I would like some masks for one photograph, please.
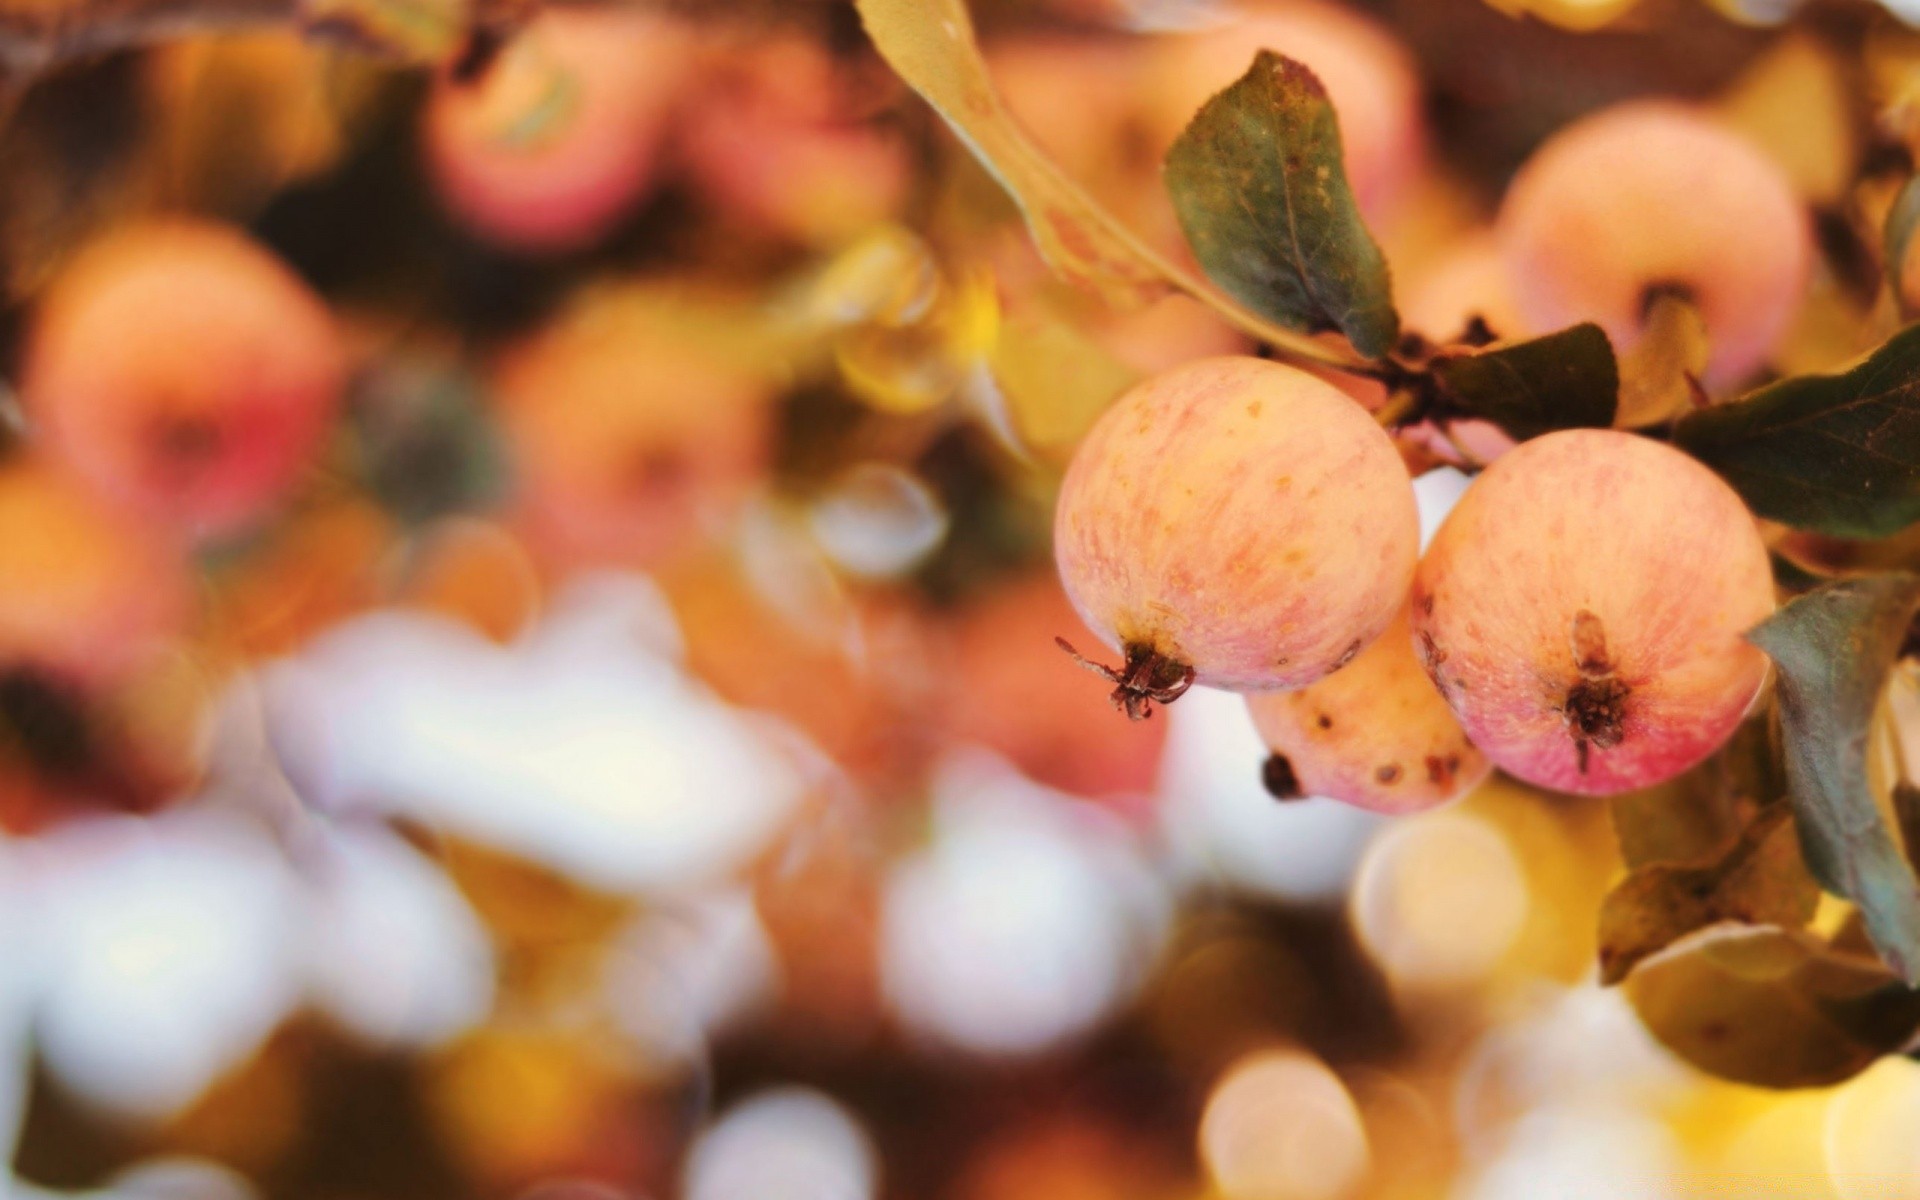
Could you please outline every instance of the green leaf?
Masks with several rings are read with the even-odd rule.
[[[1358,366],[1357,355],[1318,344],[1291,327],[1263,317],[1146,244],[1096,202],[1045,155],[1011,115],[993,85],[977,42],[965,0],[855,0],[855,6],[876,49],[906,84],[928,102],[1019,206],[1039,253],[1060,277],[1117,301],[1140,301],[1173,288],[1194,296],[1244,332],[1305,358],[1334,366]]]
[[[1183,231],[1207,274],[1231,295],[1270,320],[1307,333],[1338,329],[1366,357],[1380,359],[1393,348],[1399,332],[1385,258],[1363,223],[1344,172],[1337,120],[1322,83],[1305,65],[1263,49],[1244,76],[1205,104],[1167,154],[1166,179]]]
[[[1803,928],[1814,915],[1820,892],[1804,867],[1787,806],[1776,804],[1763,809],[1714,863],[1700,867],[1655,864],[1635,869],[1609,893],[1601,907],[1599,949],[1602,984],[1619,983],[1636,964],[1690,933],[1723,921],[1791,928]]]
[[[1831,946],[1808,934],[1762,926],[1718,925],[1698,932],[1640,965],[1627,980],[1626,993],[1645,1027],[1665,1046],[1696,1067],[1724,1079],[1775,1089],[1820,1086],[1841,1082],[1909,1043],[1920,1026],[1920,994],[1906,988],[1870,956],[1849,949],[1844,934]]]
[[[1875,538],[1891,535],[1920,518],[1920,324],[1896,334],[1859,364],[1840,374],[1789,378],[1761,389],[1737,401],[1693,412],[1676,423],[1674,442],[1720,473],[1761,517],[1836,536]]]
[[[1487,419],[1521,440],[1563,428],[1609,428],[1613,423],[1619,388],[1618,368],[1610,343],[1598,325],[1583,323],[1549,335],[1518,343],[1499,345],[1479,353],[1442,355],[1430,367],[1437,388],[1440,413],[1447,416],[1470,416]]]
[[[1725,746],[1696,767],[1664,783],[1615,796],[1609,803],[1611,820],[1624,864],[1631,871],[1655,865],[1705,868],[1720,859],[1751,822],[1757,811],[1785,799],[1787,786],[1769,715],[1762,713],[1743,721]]]
[[[1920,887],[1870,789],[1867,763],[1868,731],[1920,597],[1920,576],[1899,573],[1834,581],[1794,599],[1747,636],[1776,662],[1779,674],[1777,689],[1790,794],[1808,866],[1824,887],[1855,902],[1863,915],[1867,934],[1890,967],[1911,984],[1920,984]]]
[[[404,355],[383,361],[362,375],[349,398],[348,425],[367,487],[390,511],[407,523],[424,523],[444,515],[483,508],[506,491],[506,455],[480,401],[478,380],[454,364]]]

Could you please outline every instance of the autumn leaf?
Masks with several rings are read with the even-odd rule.
[[[1610,343],[1598,325],[1583,323],[1550,335],[1521,342],[1497,345],[1479,352],[1443,354],[1431,364],[1441,413],[1448,417],[1467,416],[1489,420],[1519,440],[1566,428],[1606,428],[1613,424],[1620,379]]]
[[[1920,886],[1868,785],[1867,749],[1871,724],[1920,599],[1920,576],[1902,573],[1839,580],[1792,600],[1747,636],[1772,657],[1779,671],[1777,690],[1789,789],[1808,867],[1826,889],[1854,901],[1861,909],[1867,934],[1891,968],[1910,983],[1920,984]]]
[[[1912,326],[1895,335],[1856,366],[1838,374],[1795,377],[1769,385],[1739,400],[1690,413],[1675,425],[1674,442],[1720,473],[1760,516],[1817,532],[1846,537],[1883,538],[1920,519],[1920,326]]]
[[[1384,256],[1363,223],[1345,174],[1337,119],[1322,82],[1304,65],[1268,50],[1260,52],[1244,76],[1206,103],[1171,148],[1166,161],[1166,181],[1185,235],[1204,269],[1227,292],[1267,318],[1307,333],[1338,329],[1363,355],[1378,360],[1394,348],[1399,326]]]

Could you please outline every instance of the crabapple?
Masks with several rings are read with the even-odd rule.
[[[1150,126],[1156,147],[1169,146],[1207,100],[1243,76],[1259,49],[1270,49],[1306,64],[1322,82],[1338,116],[1346,172],[1358,205],[1370,216],[1382,216],[1417,175],[1423,152],[1422,90],[1417,67],[1408,51],[1383,27],[1349,8],[1313,0],[1285,0],[1279,3],[1240,4],[1232,19],[1207,32],[1167,38],[1145,82]]]
[[[193,591],[182,552],[97,499],[64,472],[28,460],[0,467],[0,580],[0,663],[8,670],[25,668],[85,687],[120,680],[189,622]]]
[[[820,46],[799,37],[784,37],[724,50],[679,123],[677,146],[691,183],[707,202],[742,226],[780,239],[812,245],[832,244],[866,231],[899,211],[912,181],[906,143],[896,132],[868,118],[852,82]]]
[[[1773,611],[1774,595],[1769,559],[1754,519],[1733,491],[1708,468],[1669,446],[1623,432],[1575,429],[1532,439],[1504,455],[1474,482],[1441,526],[1420,565],[1411,594],[1417,653],[1471,738],[1495,764],[1525,781],[1567,792],[1608,794],[1656,784],[1697,764],[1725,741],[1751,705],[1765,678],[1768,659],[1742,635]]]
[[[1248,696],[1246,703],[1262,738],[1273,753],[1264,770],[1267,784],[1277,797],[1326,796],[1377,812],[1409,813],[1437,806],[1470,791],[1491,769],[1484,755],[1472,744],[1416,657],[1411,630],[1404,607],[1387,629],[1351,663],[1300,690]]]
[[[688,34],[668,18],[622,8],[546,8],[515,35],[477,80],[441,74],[421,115],[425,156],[444,204],[467,226],[504,247],[529,252],[560,252],[586,246],[604,237],[654,182],[671,109],[688,74]]]
[[[588,297],[506,354],[493,377],[497,407],[530,539],[552,557],[571,562],[659,563],[731,518],[764,474],[772,443],[771,395],[766,380],[674,329],[644,305],[609,293]]]
[[[341,397],[345,360],[335,324],[319,298],[278,260],[237,230],[199,220],[157,220],[124,227],[85,247],[55,280],[34,316],[22,386],[23,403],[49,452],[114,502],[198,533],[221,533],[254,520],[293,484],[320,447]]]
[[[1051,638],[1067,631],[1083,643],[1088,636],[1056,579],[1042,575],[997,587],[968,605],[955,626],[952,730],[959,738],[995,749],[1031,779],[1062,792],[1093,798],[1141,798],[1152,794],[1167,737],[1164,722],[1148,722],[1115,731],[1110,714],[1066,659],[1045,651]],[[990,697],[1018,697],[1018,703],[993,702]]]
[[[1674,102],[1642,101],[1621,104],[1577,121],[1548,140],[1519,171],[1506,194],[1497,221],[1497,232],[1521,316],[1537,328],[1550,329],[1589,319],[1598,322],[1622,351],[1634,344],[1650,299],[1662,289],[1676,289],[1698,305],[1712,346],[1705,380],[1716,387],[1735,383],[1763,363],[1795,314],[1809,277],[1813,253],[1810,221],[1785,174],[1762,151],[1705,114]]]
[[[1391,441],[1364,409],[1330,385],[1299,369],[1249,357],[1199,359],[1135,385],[1101,417],[1075,454],[1060,491],[1053,531],[1057,564],[1068,593],[1087,625],[1126,657],[1118,672],[1100,668],[1116,685],[1112,699],[1133,717],[1146,716],[1152,700],[1170,701],[1195,682],[1242,692],[1302,687],[1349,662],[1388,625],[1405,596],[1417,554],[1418,524],[1410,479]]]

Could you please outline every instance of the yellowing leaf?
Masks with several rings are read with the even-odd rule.
[[[1804,197],[1815,204],[1838,203],[1852,179],[1858,150],[1851,94],[1843,63],[1825,45],[1802,33],[1783,37],[1745,71],[1721,98],[1717,106],[1722,119],[1748,137],[1776,161]]]
[[[1639,428],[1672,420],[1698,406],[1703,394],[1698,381],[1707,363],[1709,348],[1705,323],[1696,305],[1680,296],[1664,291],[1657,294],[1646,312],[1643,335],[1633,349],[1621,356],[1619,405],[1614,424],[1621,428]]]
[[[989,366],[1004,412],[999,415],[1018,448],[1051,458],[1064,458],[1112,401],[1138,378],[1071,323],[1038,311],[1025,311],[1003,323]]]
[[[1356,365],[1358,357],[1334,352],[1303,335],[1263,319],[1142,242],[1072,181],[1044,154],[1013,118],[990,81],[964,0],[856,0],[856,7],[876,48],[906,83],[930,103],[1020,207],[1040,253],[1060,276],[1123,303],[1139,303],[1171,287],[1196,296],[1248,334],[1288,350],[1297,357],[1333,365]]]
[[[1696,933],[1644,963],[1627,979],[1626,994],[1650,1033],[1690,1064],[1722,1078],[1772,1088],[1821,1086],[1850,1078],[1879,1058],[1906,1045],[1920,1025],[1920,994],[1909,990],[1871,956],[1824,943],[1812,935],[1768,927],[1717,925]]]

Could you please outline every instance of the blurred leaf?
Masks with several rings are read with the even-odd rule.
[[[389,511],[409,523],[422,523],[452,513],[479,509],[506,490],[506,455],[479,401],[479,381],[457,365],[413,357],[377,364],[357,382],[348,412],[367,486]]]
[[[1046,457],[1063,458],[1114,400],[1139,378],[1072,322],[1032,305],[1012,314],[1003,322],[989,365],[994,385],[986,399],[998,408],[990,416],[995,427],[1019,449]]]
[[[1907,989],[1875,960],[1805,934],[1772,928],[1723,925],[1702,930],[1640,965],[1626,981],[1626,994],[1651,1034],[1690,1064],[1724,1079],[1771,1088],[1819,1087],[1845,1080],[1908,1043],[1920,1025],[1920,994]]]
[[[329,169],[339,161],[353,133],[373,114],[393,76],[367,61],[310,45],[287,30],[175,42],[156,51],[150,72],[168,198],[175,205],[248,219],[281,188]]]
[[[301,23],[308,34],[356,50],[411,64],[433,65],[449,60],[463,47],[474,18],[472,0],[300,0]]]
[[[1620,404],[1614,423],[1621,428],[1636,428],[1668,422],[1702,405],[1706,397],[1698,382],[1706,367],[1710,350],[1705,323],[1696,305],[1669,291],[1657,292],[1645,316],[1641,339],[1620,359]]]
[[[1846,65],[1829,46],[1807,33],[1784,35],[1746,67],[1717,103],[1718,117],[1771,156],[1801,195],[1816,205],[1840,202],[1853,178],[1858,149],[1853,93]]]
[[[1747,636],[1778,665],[1777,688],[1790,793],[1808,866],[1825,888],[1854,901],[1863,913],[1866,930],[1888,965],[1909,982],[1920,982],[1920,888],[1870,790],[1867,775],[1867,738],[1883,691],[1920,600],[1920,575],[1891,574],[1835,581],[1794,599]]]
[[[1561,428],[1607,428],[1613,423],[1620,380],[1610,341],[1597,325],[1585,323],[1536,339],[1499,346],[1477,353],[1442,355],[1430,367],[1446,414],[1479,417],[1493,422],[1515,438],[1522,440]]]
[[[1820,892],[1802,862],[1788,807],[1775,805],[1762,809],[1718,860],[1705,868],[1659,864],[1636,868],[1609,893],[1601,908],[1599,954],[1602,984],[1619,983],[1637,963],[1689,933],[1722,921],[1800,928],[1813,918]]]
[[[1041,255],[1061,277],[1120,302],[1141,302],[1172,287],[1197,297],[1244,332],[1318,362],[1346,359],[1296,332],[1263,319],[1142,242],[1064,175],[1013,119],[990,81],[964,0],[854,0],[874,47],[902,79],[935,109],[1019,206]]]
[[[1630,871],[1653,865],[1704,866],[1714,862],[1739,835],[1743,825],[1742,814],[1774,804],[1786,796],[1786,781],[1774,742],[1771,719],[1757,716],[1742,723],[1724,747],[1698,766],[1663,784],[1615,796],[1610,803],[1610,815],[1624,863]]]
[[[20,95],[0,95],[0,223],[0,265],[9,294],[20,297],[39,288],[79,245],[108,225],[153,209],[159,189],[158,157],[152,138],[153,115],[143,95],[143,79],[134,60],[124,58],[51,76]]]
[[[1265,317],[1308,334],[1337,329],[1367,358],[1380,359],[1394,347],[1399,328],[1385,259],[1361,218],[1345,174],[1337,118],[1321,81],[1303,64],[1262,49],[1244,76],[1205,104],[1169,150],[1164,174],[1183,231],[1207,274],[1227,292]]]
[[[1759,515],[1803,528],[1843,536],[1882,538],[1920,519],[1920,328],[1919,324],[1903,330],[1845,373],[1789,378],[1762,388],[1737,401],[1693,412],[1675,425],[1675,442],[1721,474]]]
[[[1884,259],[1890,288],[1904,316],[1920,308],[1920,275],[1916,275],[1912,254],[1916,247],[1912,239],[1916,226],[1920,226],[1920,175],[1909,179],[1899,192],[1887,215],[1884,231]]]

